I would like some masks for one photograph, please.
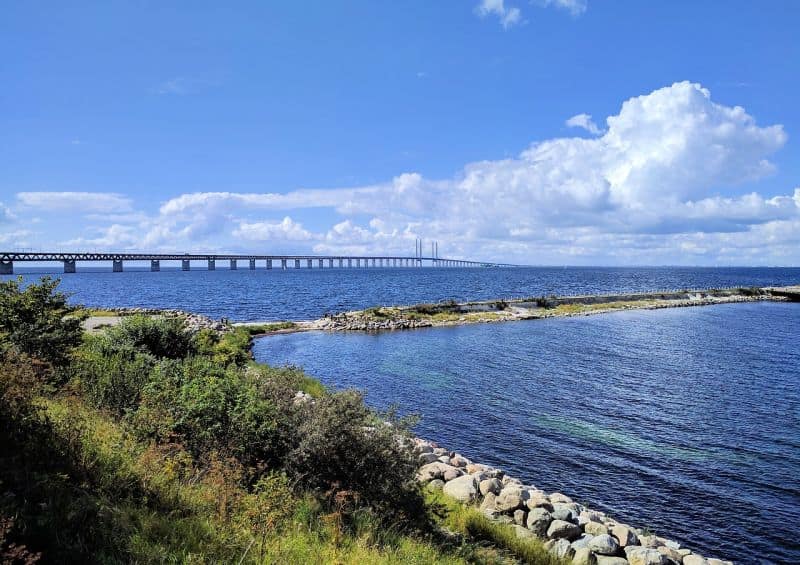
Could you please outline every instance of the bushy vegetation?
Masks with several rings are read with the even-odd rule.
[[[0,557],[11,562],[193,562],[270,563],[274,562],[419,563],[495,562],[501,553],[443,537],[436,527],[439,505],[427,503],[413,477],[417,462],[406,444],[410,422],[370,411],[357,392],[331,393],[296,367],[273,368],[253,363],[249,355],[249,332],[243,328],[223,335],[206,331],[187,334],[178,320],[132,316],[100,334],[83,335],[65,296],[57,292],[55,281],[45,280],[39,285],[4,284],[0,297],[0,503]],[[297,397],[298,390],[309,393],[313,399]]]

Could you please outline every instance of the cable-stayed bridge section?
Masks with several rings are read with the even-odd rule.
[[[111,262],[112,272],[123,272],[124,262],[149,262],[151,271],[160,271],[162,261],[179,261],[184,272],[192,269],[192,262],[204,264],[207,270],[215,270],[217,262],[228,262],[229,269],[238,270],[240,262],[252,271],[260,267],[267,269],[312,268],[397,268],[424,267],[459,268],[513,267],[517,265],[458,259],[440,258],[434,254],[426,257],[419,253],[415,256],[376,255],[372,256],[336,255],[273,255],[251,254],[197,253],[173,254],[73,252],[0,252],[0,274],[14,274],[14,263],[34,263],[59,262],[63,264],[64,273],[76,273],[78,262]]]

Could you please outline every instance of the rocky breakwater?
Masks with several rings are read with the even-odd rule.
[[[602,512],[589,509],[561,493],[549,493],[507,475],[501,470],[477,463],[426,440],[416,439],[414,448],[420,460],[417,478],[430,489],[441,490],[447,495],[463,503],[477,506],[486,517],[514,529],[519,538],[540,538],[552,554],[575,565],[726,565],[732,562],[701,556],[683,547],[678,542],[644,532],[613,519]]]
[[[384,317],[378,317],[371,315],[367,312],[346,312],[328,315],[315,322],[315,329],[335,331],[377,331],[403,329],[411,329],[429,327],[433,325],[431,321],[413,319],[400,316]]]
[[[121,316],[141,315],[152,316],[158,316],[166,318],[180,318],[184,320],[184,326],[187,331],[194,333],[204,329],[220,332],[226,332],[231,330],[231,325],[224,320],[215,320],[209,317],[199,314],[176,309],[127,308],[114,308],[108,310],[114,312]]]

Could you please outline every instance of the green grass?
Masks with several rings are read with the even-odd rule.
[[[297,327],[296,323],[288,321],[282,321],[284,322],[279,322],[263,324],[245,324],[238,326],[243,328],[252,336],[267,334],[282,330],[293,329]]]

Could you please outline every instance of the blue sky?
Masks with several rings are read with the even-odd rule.
[[[415,237],[439,241],[441,255],[536,264],[800,265],[800,109],[796,99],[800,80],[800,2],[642,2],[587,0],[466,0],[429,2],[8,2],[0,24],[0,248],[349,253],[413,253]]]

